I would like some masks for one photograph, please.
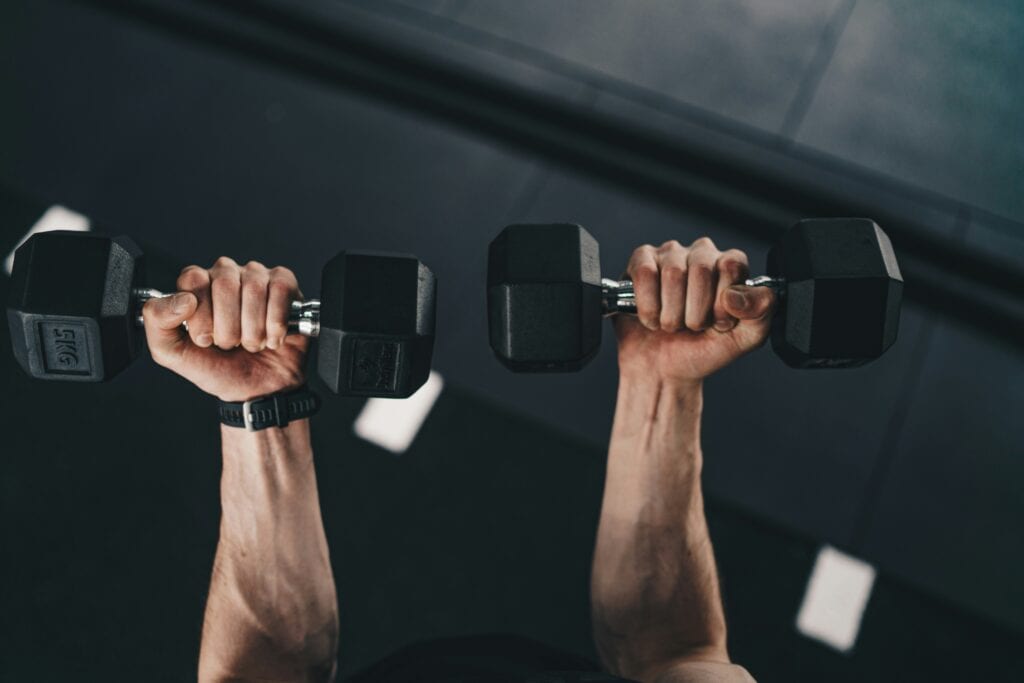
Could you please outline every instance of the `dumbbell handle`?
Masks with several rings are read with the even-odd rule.
[[[601,281],[602,291],[602,312],[605,317],[616,314],[636,314],[636,304],[634,288],[634,283],[630,280],[615,280],[603,277]],[[768,276],[757,276],[744,281],[745,286],[756,287],[768,287],[774,290],[776,294],[783,295],[785,288],[785,280]]]
[[[305,301],[291,301],[287,323],[289,333],[296,333],[309,337],[318,337],[320,328],[320,299],[310,299]],[[150,288],[139,288],[132,290],[136,313],[135,321],[140,328],[143,324],[142,310],[145,303],[150,299],[164,297],[168,295],[158,290]]]

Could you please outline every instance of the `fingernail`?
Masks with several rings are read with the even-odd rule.
[[[743,310],[747,308],[748,304],[748,298],[742,293],[733,289],[727,289],[725,295],[729,306],[736,310]]]
[[[211,334],[202,334],[196,338],[196,344],[202,347],[207,347],[212,344],[213,338]]]
[[[277,341],[276,337],[268,337],[264,345],[271,350],[275,350],[277,347]]]
[[[191,295],[184,293],[177,293],[171,297],[171,311],[175,314],[179,315],[187,312],[190,303]]]
[[[723,332],[730,330],[734,326],[734,322],[730,317],[725,319],[716,321],[713,326],[716,331]]]

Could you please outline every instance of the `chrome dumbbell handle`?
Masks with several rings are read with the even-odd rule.
[[[288,318],[288,329],[290,333],[296,333],[309,337],[318,337],[320,328],[320,299],[311,299],[303,301],[291,301]],[[132,291],[135,307],[135,322],[140,328],[143,324],[142,310],[147,300],[171,296],[158,290],[150,288],[137,288]]]
[[[603,277],[601,281],[602,291],[602,312],[605,317],[616,314],[636,314],[636,304],[634,286],[632,280],[615,280]],[[745,280],[744,285],[752,287],[768,287],[774,290],[777,294],[782,295],[785,289],[785,279],[761,275]]]

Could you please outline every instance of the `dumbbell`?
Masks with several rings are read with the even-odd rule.
[[[746,286],[770,286],[779,296],[779,305],[772,322],[772,347],[787,365],[800,368],[836,368],[860,366],[880,356],[896,341],[903,282],[890,239],[872,220],[856,218],[806,219],[793,224],[767,255],[767,275],[747,279]],[[520,372],[573,371],[582,368],[596,353],[601,341],[602,316],[636,313],[633,282],[601,278],[598,242],[584,229],[574,224],[508,225],[490,244],[487,283],[489,342],[498,359],[511,370]]]
[[[128,366],[143,347],[142,308],[148,299],[162,295],[159,291],[145,287],[144,254],[129,237],[55,230],[34,235],[16,250],[7,312],[14,354],[21,367],[32,377],[49,380],[91,382],[107,381]],[[414,256],[370,251],[343,251],[327,262],[322,271],[321,298],[292,302],[288,322],[289,332],[317,338],[317,373],[332,391],[346,396],[408,397],[428,379],[433,351],[437,283],[431,270]]]

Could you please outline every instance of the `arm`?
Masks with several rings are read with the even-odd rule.
[[[712,548],[704,515],[700,475],[703,459],[700,443],[703,378],[764,342],[775,297],[769,290],[735,286],[746,277],[747,257],[737,250],[721,253],[705,238],[686,248],[672,241],[658,249],[643,246],[635,252],[628,270],[636,288],[638,318],[615,320],[619,341],[620,386],[608,457],[606,482],[592,572],[592,609],[596,643],[606,665],[611,671],[646,682],[752,681],[743,668],[731,666],[726,646],[726,628]]]
[[[286,427],[251,432],[222,426],[221,526],[202,632],[199,667],[199,681],[330,681],[334,673],[338,625],[335,589],[319,504],[308,420],[299,420]],[[239,401],[292,389],[304,383],[302,371],[307,339],[286,335],[288,302],[301,297],[293,275],[283,268],[268,269],[254,262],[242,267],[223,257],[210,269],[187,267],[178,279],[176,296],[148,301],[144,310],[147,339],[154,359],[222,400]]]
[[[221,485],[222,515],[219,538],[203,626],[199,668],[199,681],[250,679],[282,681],[328,681],[333,671],[338,627],[335,589],[319,505],[307,419],[279,428],[252,433],[222,426],[223,470]]]

